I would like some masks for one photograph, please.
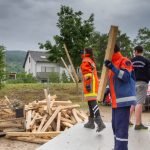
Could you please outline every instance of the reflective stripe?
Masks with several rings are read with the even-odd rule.
[[[87,94],[83,94],[86,96],[97,96],[97,93],[89,93]]]
[[[128,139],[124,139],[116,137],[116,140],[125,142],[126,141],[127,143]]]
[[[123,75],[124,75],[124,71],[120,70],[118,76],[118,78],[122,79]]]
[[[87,77],[91,77],[92,75],[92,73],[88,73],[83,76]]]
[[[127,102],[136,100],[136,96],[132,96],[128,97],[118,98],[116,99],[117,103],[123,102]]]
[[[99,109],[98,107],[94,112],[94,115]]]
[[[97,104],[93,109],[93,110],[97,108],[98,106]]]
[[[147,65],[143,62],[141,61],[135,61],[131,64],[135,65],[133,64],[139,63],[143,65]]]

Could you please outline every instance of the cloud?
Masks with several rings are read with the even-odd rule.
[[[127,33],[128,36],[134,37],[137,33],[138,29],[142,27],[150,27],[149,15],[150,13],[150,7],[149,0],[127,0],[125,1],[115,0],[59,0],[1,0],[0,3],[0,44],[3,43],[7,49],[20,49],[25,50],[34,49],[38,49],[38,42],[43,42],[47,40],[52,40],[53,36],[59,33],[57,26],[56,28],[57,19],[58,21],[57,13],[60,9],[61,4],[71,6],[75,11],[81,10],[84,14],[84,18],[88,18],[91,13],[95,13],[95,24],[96,30],[103,33],[107,33],[109,29],[110,25],[114,24],[119,26],[120,30]]]

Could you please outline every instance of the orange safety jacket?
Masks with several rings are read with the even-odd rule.
[[[82,56],[83,60],[82,58],[82,63],[80,67],[81,68],[82,76],[83,86],[84,96],[84,100],[88,101],[95,100],[97,99],[98,85],[99,83],[97,73],[95,62],[90,58],[88,54],[86,54]],[[87,90],[87,86],[90,87],[90,90]]]
[[[112,101],[112,107],[115,108],[120,107],[124,107],[134,105],[136,104],[136,98],[135,83],[135,79],[133,71],[133,67],[130,60],[128,58],[121,56],[123,55],[119,52],[118,52],[114,54],[113,53],[112,62],[114,66],[109,72],[109,80],[110,90]]]

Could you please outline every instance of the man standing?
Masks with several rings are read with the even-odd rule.
[[[131,105],[135,105],[136,104],[135,87],[135,83],[131,61],[127,58],[122,56],[122,54],[120,52],[120,48],[116,45],[115,44],[114,53],[112,57],[112,61],[106,60],[105,61],[105,66],[109,69],[109,82],[110,90],[112,101],[112,127],[114,135],[115,144],[114,145],[114,150],[128,150],[128,131],[129,125],[130,107]]]
[[[93,52],[94,51],[90,48],[85,48],[81,53],[82,61],[81,66],[80,66],[82,74],[83,79],[83,85],[84,98],[88,103],[90,115],[89,116],[88,121],[84,126],[85,128],[94,129],[95,127],[94,121],[97,125],[97,130],[95,131],[99,132],[101,131],[105,128],[105,124],[104,124],[100,115],[99,106],[97,104],[97,99],[98,85],[99,83],[97,74],[96,65],[94,61]]]
[[[149,60],[143,57],[143,47],[141,46],[137,46],[134,48],[134,52],[135,56],[132,60],[133,67],[134,67],[136,82],[136,89],[137,105],[134,107],[133,105],[131,109],[131,115],[135,108],[135,130],[146,129],[148,129],[148,127],[144,126],[142,123],[142,111],[143,103],[145,102],[147,91],[149,79],[150,69],[150,64]]]

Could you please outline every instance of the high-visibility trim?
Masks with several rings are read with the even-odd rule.
[[[84,94],[84,96],[97,96],[97,93],[86,93],[88,94]]]
[[[128,140],[129,139],[125,139],[116,137],[116,140],[123,142],[127,142]]]
[[[126,102],[127,102],[131,101],[136,100],[136,96],[130,96],[128,97],[118,98],[116,99],[117,103]]]
[[[88,73],[83,76],[87,77],[91,77],[92,75],[92,73]]]
[[[94,115],[99,109],[98,107],[94,112]]]
[[[146,64],[144,62],[140,61],[135,61],[131,63],[133,64],[133,65],[137,63],[139,63],[145,66]]]
[[[97,105],[92,109],[94,110],[99,106]]]
[[[93,79],[92,85],[93,93],[97,92],[96,91],[95,86],[96,82],[95,84],[95,78],[93,74],[92,75],[92,81]]]
[[[118,76],[118,78],[122,79],[124,74],[124,71],[122,70],[120,70]]]

